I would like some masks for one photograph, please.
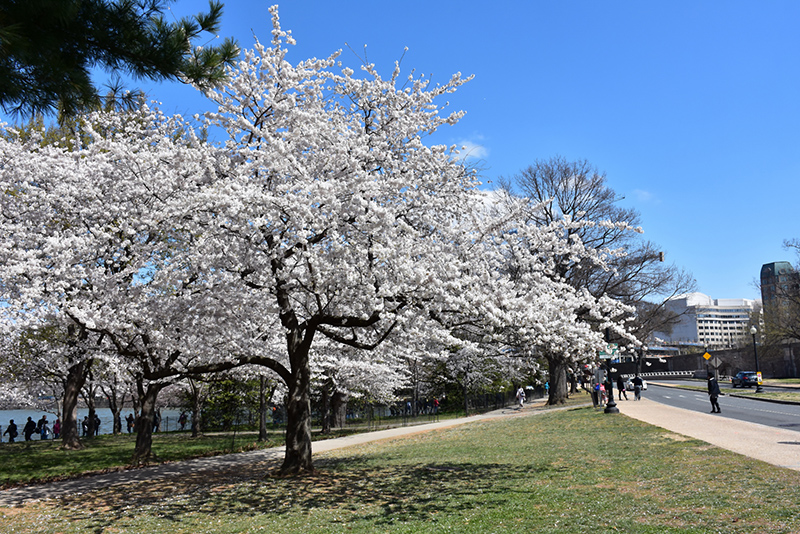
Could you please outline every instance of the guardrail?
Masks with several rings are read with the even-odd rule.
[[[655,377],[662,378],[671,378],[694,377],[696,371],[663,371],[659,372],[657,371],[655,372],[648,372],[640,373],[639,376],[643,378],[651,378]],[[622,377],[627,379],[635,376],[635,374],[623,374]]]

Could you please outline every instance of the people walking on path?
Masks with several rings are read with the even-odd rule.
[[[625,382],[622,375],[618,375],[617,382],[618,396],[618,400],[622,400],[623,395],[625,398],[625,400],[629,400],[626,393]]]
[[[47,416],[43,415],[41,419],[37,423],[36,432],[40,434],[40,439],[46,440],[50,430],[48,425]]]
[[[632,381],[634,388],[634,400],[641,400],[641,394],[643,383],[643,381],[639,374],[636,374]]]
[[[720,407],[718,403],[718,398],[721,393],[718,382],[715,378],[713,373],[708,373],[708,392],[712,408],[711,413],[721,413]]]
[[[28,419],[23,429],[23,433],[26,441],[31,441],[33,435],[36,431],[37,426],[35,422],[34,422],[30,416]]]
[[[180,426],[180,430],[183,431],[188,419],[187,415],[185,411],[181,411],[178,421],[178,422]]]
[[[525,399],[525,394],[524,390],[522,386],[520,386],[517,391],[516,394],[516,400],[519,407],[521,409],[523,408]]]
[[[9,443],[14,443],[16,438],[18,434],[17,427],[13,419],[11,419],[7,428],[3,435],[9,435]]]

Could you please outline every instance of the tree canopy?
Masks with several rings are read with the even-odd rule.
[[[674,318],[665,309],[663,304],[667,298],[693,290],[694,282],[692,276],[677,267],[663,262],[663,254],[656,245],[642,239],[638,211],[621,207],[617,202],[622,199],[608,186],[606,175],[585,160],[568,161],[562,157],[554,157],[547,160],[539,160],[509,179],[501,180],[502,188],[512,196],[517,196],[527,202],[524,219],[538,226],[563,224],[562,236],[567,242],[577,244],[600,255],[604,261],[584,261],[570,252],[558,253],[554,273],[573,288],[586,291],[598,299],[611,299],[630,307],[626,330],[635,334],[635,345],[645,342],[650,334],[668,327]],[[559,385],[553,365],[560,366],[566,353],[551,353],[551,403],[566,398],[566,390]],[[580,319],[603,329],[591,314],[576,311]],[[631,342],[623,337],[613,341]]]
[[[59,350],[35,350],[43,365],[71,373],[89,358],[102,360],[110,368],[123,368],[135,377],[142,410],[135,460],[147,460],[156,397],[172,380],[256,365],[273,371],[285,385],[287,418],[285,474],[311,470],[310,393],[314,379],[385,399],[407,379],[408,362],[433,361],[464,375],[464,382],[491,382],[493,374],[513,367],[513,358],[556,355],[564,362],[592,359],[603,346],[603,329],[633,341],[625,326],[632,310],[623,302],[572,284],[561,269],[564,260],[607,268],[622,253],[589,246],[570,237],[583,230],[630,232],[626,221],[554,220],[541,225],[528,218],[529,200],[480,192],[476,174],[459,160],[457,147],[425,144],[430,133],[458,121],[464,112],[450,112],[440,100],[470,80],[458,73],[439,86],[417,75],[401,76],[399,64],[386,78],[371,64],[358,71],[340,66],[338,55],[290,64],[288,46],[294,43],[273,9],[272,42],[254,44],[223,85],[205,92],[219,107],[206,120],[225,134],[221,143],[207,143],[181,116],[167,117],[143,104],[135,110],[107,109],[86,115],[79,136],[54,143],[10,130],[0,137],[0,287],[4,333],[55,332],[37,338]]]
[[[196,47],[193,43],[203,34],[218,32],[222,11],[222,3],[210,0],[208,12],[174,22],[165,19],[165,10],[173,0],[11,0],[0,3],[0,105],[7,112],[29,115],[53,112],[58,106],[63,114],[70,116],[82,109],[96,105],[99,100],[99,92],[92,79],[92,68],[102,67],[111,72],[124,72],[138,79],[175,80],[206,86],[218,84],[224,77],[224,69],[239,53],[234,40],[226,39],[221,45]]]

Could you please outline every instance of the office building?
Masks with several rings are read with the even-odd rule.
[[[739,346],[750,338],[750,322],[751,314],[759,301],[747,299],[714,299],[704,294],[696,292],[670,298],[666,303],[666,309],[678,315],[677,320],[671,332],[658,332],[654,334],[658,343],[666,345],[701,345],[709,350],[724,349]]]
[[[761,286],[762,301],[765,308],[781,303],[788,297],[797,293],[800,277],[789,262],[775,262],[762,265],[760,278]]]

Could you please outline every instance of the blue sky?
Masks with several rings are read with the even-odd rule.
[[[781,245],[785,239],[800,238],[797,210],[800,193],[800,1],[541,1],[406,1],[402,2],[293,0],[280,4],[281,23],[298,41],[289,53],[292,63],[344,49],[342,60],[355,68],[359,60],[346,44],[366,57],[388,75],[405,48],[404,73],[414,69],[444,83],[456,71],[476,77],[450,98],[451,107],[468,111],[461,123],[440,133],[437,142],[475,145],[474,154],[482,158],[484,182],[510,176],[537,160],[560,155],[569,160],[586,159],[608,175],[608,184],[639,211],[646,238],[662,247],[667,260],[693,273],[700,291],[716,298],[760,298],[755,283],[763,263],[798,259]],[[270,41],[269,1],[227,0],[220,35],[236,37],[242,47],[251,48],[254,34],[264,42]],[[144,86],[168,113],[194,114],[209,108],[205,100],[191,89],[174,83]],[[206,1],[178,0],[171,8],[180,15],[206,10]]]

